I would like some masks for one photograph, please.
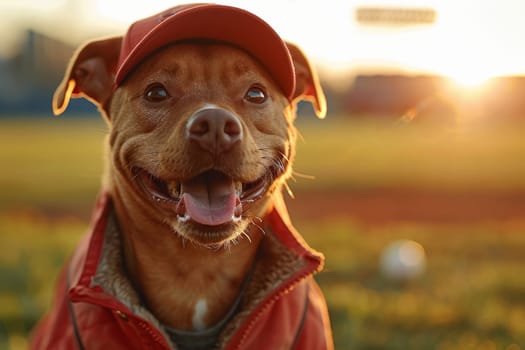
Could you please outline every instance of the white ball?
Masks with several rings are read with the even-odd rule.
[[[397,281],[403,281],[412,280],[420,276],[425,272],[426,266],[426,258],[425,251],[422,245],[412,240],[399,240],[393,242],[385,247],[380,258],[380,268],[383,275],[389,279]]]

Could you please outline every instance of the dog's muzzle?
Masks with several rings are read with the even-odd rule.
[[[188,179],[174,180],[162,179],[141,168],[133,168],[134,176],[140,186],[158,205],[166,207],[176,214],[181,223],[189,221],[206,226],[219,226],[227,223],[240,221],[249,207],[266,194],[270,190],[276,179],[286,172],[288,161],[283,152],[278,152],[265,168],[265,172],[253,182],[243,182],[235,179],[228,174],[213,168],[208,169]],[[204,152],[211,154],[213,159],[220,159],[220,157],[228,157],[227,153],[240,145],[244,137],[242,125],[238,118],[230,111],[214,106],[205,106],[190,117],[185,126],[185,136],[188,142],[193,143]]]

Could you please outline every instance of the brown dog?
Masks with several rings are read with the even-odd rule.
[[[325,302],[311,275],[322,267],[322,256],[309,248],[292,228],[282,199],[281,188],[291,172],[296,134],[293,124],[295,101],[306,98],[312,101],[319,116],[325,115],[325,100],[315,72],[299,49],[291,44],[284,44],[268,25],[250,13],[226,6],[201,4],[180,6],[135,23],[125,36],[87,43],[76,53],[55,95],[54,108],[56,115],[64,111],[71,96],[86,97],[99,106],[110,127],[108,170],[92,231],[76,252],[61,280],[55,306],[33,335],[33,348],[68,348],[287,349],[324,349],[333,348]]]

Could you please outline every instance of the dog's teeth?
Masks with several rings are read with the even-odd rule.
[[[181,185],[178,182],[174,181],[170,181],[172,182],[168,182],[167,185],[168,192],[171,197],[176,198],[180,196],[181,189]]]
[[[188,222],[186,221],[190,220],[190,216],[188,212],[186,210],[185,206],[184,197],[179,203],[177,206],[176,210],[177,216],[178,221],[181,223]]]
[[[242,218],[242,204],[239,198],[236,199],[236,204],[232,217],[232,221],[235,222],[239,222]]]
[[[177,215],[177,217],[178,221],[182,223],[186,222],[190,219],[190,215],[188,214],[183,215],[185,216]]]
[[[235,184],[235,188],[238,196],[240,196],[242,194],[243,186],[242,182],[236,182]]]

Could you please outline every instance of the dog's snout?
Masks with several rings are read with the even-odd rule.
[[[205,150],[216,154],[220,154],[227,151],[242,140],[243,132],[241,124],[239,120],[235,115],[228,111],[220,108],[204,109],[198,112],[190,118],[187,124],[187,135],[188,139],[194,141]]]

